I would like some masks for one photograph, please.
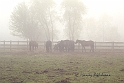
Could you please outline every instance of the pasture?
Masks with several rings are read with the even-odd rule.
[[[0,56],[0,83],[124,83],[124,53],[83,53],[79,52],[71,53],[48,53],[42,52],[44,53],[28,52],[22,52],[14,53],[10,52],[12,53],[1,53]]]

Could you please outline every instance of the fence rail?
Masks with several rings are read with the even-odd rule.
[[[124,52],[124,42],[95,42],[94,44],[94,48],[95,52]],[[0,41],[0,52],[3,52],[15,50],[27,50],[28,52],[29,48],[29,44],[28,46],[29,42],[30,41]],[[39,50],[45,50],[45,41],[38,41],[38,46],[39,44],[38,49]],[[76,44],[78,45],[75,45],[75,50],[77,51],[81,51],[82,48],[80,44]],[[90,48],[91,47],[86,47],[86,51],[88,51]],[[58,42],[54,41],[53,44],[53,46]]]

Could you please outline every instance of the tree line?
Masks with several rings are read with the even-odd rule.
[[[107,27],[111,30],[111,29],[115,29],[117,28],[112,28],[108,27],[109,26],[109,20],[104,20],[98,21],[102,23],[97,23],[101,25],[94,25],[93,21],[90,19],[85,19],[82,17],[86,14],[87,10],[87,7],[83,4],[82,0],[62,0],[61,4],[60,4],[59,8],[54,0],[31,0],[28,2],[22,2],[17,5],[14,9],[11,15],[10,22],[10,28],[12,32],[13,35],[25,38],[25,39],[34,40],[52,40],[52,41],[58,37],[59,31],[57,31],[57,28],[60,28],[58,24],[57,26],[58,23],[62,24],[65,28],[64,33],[66,34],[67,38],[71,40],[75,40],[81,36],[82,34],[83,29],[87,30],[87,35],[90,39],[97,38],[99,34],[100,38],[102,35],[102,40],[105,40],[106,29],[105,28]],[[97,31],[95,27],[102,27]],[[110,33],[117,35],[118,33],[116,32],[114,33]],[[108,34],[111,32],[107,32]],[[105,22],[102,22],[103,21]],[[95,32],[96,31],[98,32]],[[96,36],[97,34],[97,37]]]

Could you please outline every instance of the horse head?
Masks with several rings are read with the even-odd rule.
[[[75,44],[79,43],[79,42],[78,38],[75,43]]]

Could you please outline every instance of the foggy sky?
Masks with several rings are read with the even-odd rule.
[[[124,0],[82,0],[84,4],[85,6],[86,4],[87,10],[87,14],[84,15],[85,18],[89,18],[92,17],[97,19],[104,13],[106,13],[114,18],[113,21],[113,25],[117,26],[122,39],[121,39],[123,42],[124,38],[124,22],[123,24],[124,16]],[[25,0],[0,0],[0,41],[5,40],[21,40],[20,38],[12,36],[10,33],[9,26],[9,22],[11,13],[13,10],[13,8],[20,2]],[[64,36],[62,32],[61,35],[64,40]],[[59,29],[62,30],[62,29],[63,28]]]

